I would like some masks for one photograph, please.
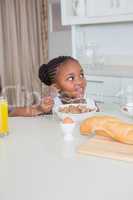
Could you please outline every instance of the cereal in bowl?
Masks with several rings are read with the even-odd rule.
[[[68,113],[77,114],[89,112],[93,111],[95,109],[88,108],[87,105],[82,105],[78,104],[80,105],[71,105],[63,107],[61,107],[59,108],[59,112]]]

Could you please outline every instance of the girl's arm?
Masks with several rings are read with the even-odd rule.
[[[30,117],[34,116],[38,116],[38,115],[50,113],[52,111],[53,105],[54,104],[52,98],[50,97],[46,97],[40,102],[42,103],[38,105],[34,105],[29,107],[28,106],[26,107],[17,107],[10,110],[12,111],[9,111],[9,116],[13,117],[18,116]]]
[[[9,111],[9,115],[10,117],[21,116],[28,117],[40,115],[40,114],[44,112],[38,107],[32,107],[34,106],[30,107],[18,107],[14,108],[10,113]]]

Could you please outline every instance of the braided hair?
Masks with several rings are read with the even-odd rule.
[[[49,86],[53,84],[55,82],[55,78],[57,71],[58,67],[62,64],[63,64],[70,60],[76,60],[70,56],[60,56],[58,57],[53,59],[46,64],[41,65],[39,69],[39,78],[41,81],[42,82]]]

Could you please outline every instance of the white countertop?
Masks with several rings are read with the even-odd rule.
[[[91,156],[85,156],[77,154],[76,149],[77,145],[88,139],[86,136],[81,136],[79,132],[78,125],[75,129],[74,136],[74,140],[70,142],[65,142],[63,138],[63,134],[59,126],[59,121],[51,116],[43,116],[45,117],[27,118],[9,118],[10,134],[4,138],[0,138],[0,200],[75,200],[126,200],[133,200],[133,163],[118,161]],[[108,106],[107,108],[107,113],[119,115],[119,112],[117,112]]]

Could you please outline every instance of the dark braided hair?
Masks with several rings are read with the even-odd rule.
[[[60,56],[58,57],[53,59],[46,64],[41,65],[39,69],[39,77],[41,81],[42,82],[49,86],[53,84],[55,80],[55,75],[56,77],[57,70],[60,65],[68,61],[69,60],[75,60],[75,59],[69,56]]]

